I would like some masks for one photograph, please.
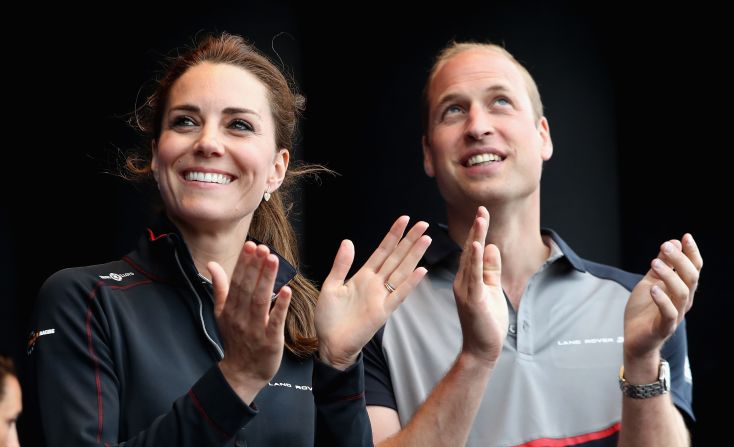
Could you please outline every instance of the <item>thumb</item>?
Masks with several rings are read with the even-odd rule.
[[[490,286],[501,288],[501,257],[500,252],[497,246],[493,244],[489,244],[485,247],[483,261],[483,279],[484,283]]]
[[[330,285],[331,282],[335,282],[339,285],[343,284],[353,262],[355,254],[353,243],[349,240],[343,240],[336,255],[331,271],[324,282],[324,286]]]
[[[214,301],[214,310],[216,318],[220,316],[224,308],[227,298],[229,287],[229,280],[225,271],[217,262],[212,261],[207,264],[207,267],[212,277]]]

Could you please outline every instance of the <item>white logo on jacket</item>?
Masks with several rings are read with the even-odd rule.
[[[278,387],[293,388],[297,390],[313,391],[311,386],[303,385],[294,385],[290,383],[284,382],[270,382],[269,381],[268,386],[273,387]]]
[[[104,276],[100,275],[99,277],[102,279],[112,279],[119,282],[124,278],[130,276],[134,276],[134,272],[128,272],[120,274],[116,273],[111,273],[108,275]]]
[[[27,344],[27,354],[30,355],[33,351],[38,340],[41,336],[55,334],[55,329],[51,328],[52,329],[48,329],[36,331],[30,331],[29,338]]]

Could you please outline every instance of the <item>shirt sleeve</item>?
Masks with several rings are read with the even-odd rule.
[[[181,446],[226,445],[237,431],[257,414],[257,410],[244,404],[231,388],[215,365],[196,382],[186,394],[171,402],[171,411],[158,417],[142,432],[121,436],[118,423],[121,410],[119,378],[123,367],[114,364],[111,344],[105,311],[98,298],[100,284],[90,281],[83,271],[76,269],[59,272],[46,281],[40,292],[33,320],[33,329],[28,348],[31,390],[34,396],[30,417],[39,418],[31,424],[41,428],[45,446],[150,446],[173,445]]]
[[[356,363],[342,372],[321,362],[318,358],[314,359],[313,382],[313,391],[316,408],[316,427],[314,445],[319,446],[373,446],[370,421],[366,409],[364,386],[364,366],[362,353]]]
[[[674,333],[664,344],[661,351],[661,355],[670,365],[671,378],[670,382],[671,390],[671,396],[674,403],[685,417],[687,424],[696,420],[692,408],[692,376],[687,351],[686,323],[684,319]]]
[[[382,342],[384,331],[384,325],[363,349],[365,366],[365,388],[367,405],[372,406],[382,406],[391,408],[397,411],[397,405],[394,394],[388,362],[382,349]]]

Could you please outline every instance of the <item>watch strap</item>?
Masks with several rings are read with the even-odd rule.
[[[644,399],[657,396],[663,394],[668,393],[670,388],[669,383],[670,372],[668,362],[664,360],[661,360],[659,368],[658,381],[648,384],[635,385],[628,383],[624,376],[624,367],[620,367],[619,384],[622,393],[626,396],[637,399]]]

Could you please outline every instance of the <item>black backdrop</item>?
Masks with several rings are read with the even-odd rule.
[[[549,117],[555,152],[543,175],[543,223],[559,231],[583,256],[642,273],[662,241],[692,231],[704,253],[706,264],[695,306],[688,317],[690,354],[695,380],[694,407],[699,420],[694,435],[695,445],[709,445],[717,439],[724,421],[713,409],[722,382],[724,325],[732,308],[724,284],[727,261],[721,218],[732,190],[724,182],[724,164],[731,147],[728,124],[731,99],[725,66],[730,38],[721,13],[699,4],[680,9],[602,2],[589,7],[580,2],[452,2],[450,7],[397,13],[391,4],[336,5],[329,8],[283,4],[220,4],[216,7],[198,8],[179,4],[151,9],[128,3],[81,11],[66,6],[7,12],[7,20],[18,21],[25,31],[6,37],[4,49],[5,90],[5,198],[0,217],[0,257],[5,275],[0,291],[0,350],[21,362],[27,323],[39,285],[53,272],[64,267],[104,262],[126,253],[153,214],[145,188],[134,187],[112,175],[119,153],[135,145],[134,133],[123,124],[139,92],[168,50],[189,42],[198,31],[227,31],[245,34],[263,51],[283,61],[309,100],[296,157],[325,164],[341,174],[305,187],[293,218],[302,237],[303,268],[314,280],[324,278],[341,238],[354,239],[360,264],[398,214],[407,213],[415,218],[441,220],[444,215],[435,185],[422,173],[418,99],[432,55],[451,38],[501,42],[525,64],[537,80]]]

